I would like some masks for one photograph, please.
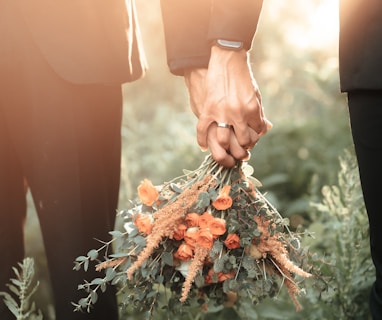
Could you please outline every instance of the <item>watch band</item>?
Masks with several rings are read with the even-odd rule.
[[[221,48],[229,50],[233,50],[237,51],[242,49],[244,44],[242,43],[244,42],[237,41],[233,41],[221,39],[218,39],[214,41],[215,42],[213,43]]]

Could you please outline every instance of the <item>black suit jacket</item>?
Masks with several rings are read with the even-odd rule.
[[[347,91],[362,89],[382,89],[382,0],[340,0],[340,49],[339,53],[340,75],[341,91]]]
[[[133,0],[66,0],[57,2],[52,0],[12,0],[18,3],[20,12],[35,43],[47,61],[56,72],[69,82],[82,84],[97,83],[107,83],[114,84],[132,81],[142,76],[146,67]]]
[[[207,67],[209,60],[212,41],[218,39],[242,41],[246,49],[250,49],[257,25],[263,1],[261,0],[161,0],[163,18],[166,41],[167,57],[170,70],[175,74],[182,75],[185,68],[192,67]]]
[[[51,0],[14,0],[18,5],[33,39],[45,58],[55,71],[65,79],[74,83],[121,83],[135,80],[143,74],[146,67],[133,0],[66,0],[59,3]],[[210,55],[211,41],[218,38],[243,41],[246,49],[250,49],[252,40],[255,32],[263,0],[161,0],[169,69],[175,74],[182,74],[185,67],[207,67]]]

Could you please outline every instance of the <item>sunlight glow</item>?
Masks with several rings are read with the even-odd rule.
[[[322,0],[316,4],[302,0],[298,1],[294,0],[296,7],[304,7],[303,10],[299,10],[300,13],[305,15],[306,19],[306,24],[303,26],[296,24],[297,25],[292,25],[287,37],[289,41],[299,48],[316,48],[332,46],[337,46],[338,41],[339,23],[339,8],[338,0]]]

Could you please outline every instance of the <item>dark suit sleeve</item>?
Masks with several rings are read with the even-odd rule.
[[[170,70],[177,75],[182,75],[185,68],[194,67],[207,67],[209,61],[211,45],[212,41],[218,39],[224,39],[244,42],[245,49],[249,50],[255,33],[262,5],[263,0],[161,0],[161,4],[166,43],[167,59]]]

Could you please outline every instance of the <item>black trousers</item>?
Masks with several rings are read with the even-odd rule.
[[[121,139],[120,131],[121,121],[122,97],[120,85],[77,85],[67,82],[58,76],[45,61],[29,36],[21,21],[8,4],[13,1],[0,2],[0,216],[0,291],[6,290],[5,285],[14,275],[11,268],[24,258],[24,242],[23,231],[26,212],[26,187],[30,188],[38,215],[43,237],[51,280],[57,320],[81,320],[85,319],[116,320],[118,312],[114,289],[109,290],[100,296],[95,309],[91,314],[73,313],[72,301],[76,302],[85,295],[76,288],[83,280],[102,276],[91,268],[88,273],[73,271],[74,259],[100,244],[94,239],[108,240],[108,231],[113,230],[119,190]],[[0,302],[0,320],[15,319]]]
[[[376,270],[376,280],[373,286],[370,301],[371,312],[374,320],[382,320],[382,209],[381,205],[382,161],[382,91],[361,90],[348,93],[348,100],[353,138],[359,167],[361,183],[370,226],[370,236],[371,254]]]

